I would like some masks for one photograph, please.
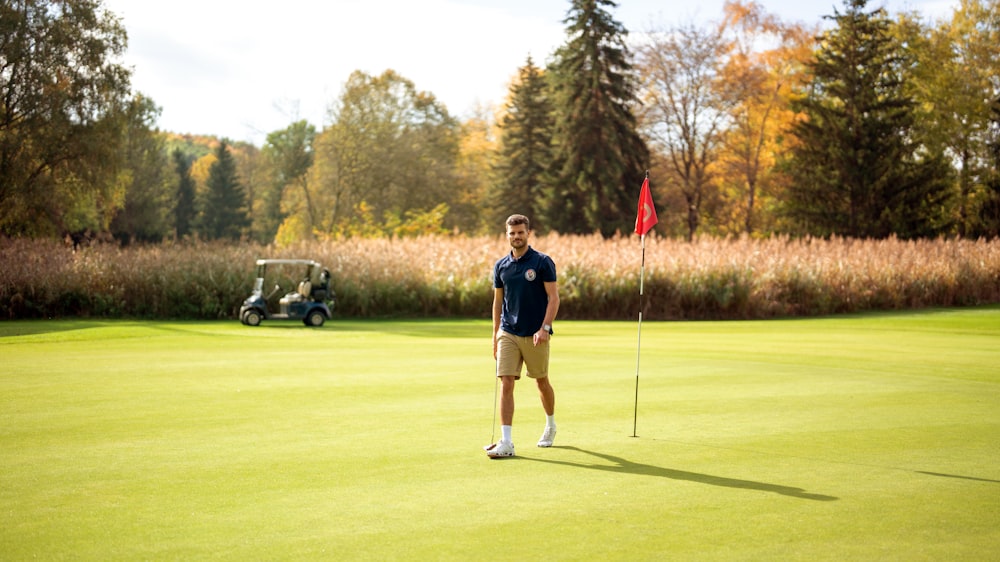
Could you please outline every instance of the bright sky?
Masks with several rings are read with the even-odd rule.
[[[105,7],[122,18],[130,39],[125,64],[134,68],[133,89],[152,98],[162,109],[159,128],[172,132],[217,135],[261,145],[268,133],[284,128],[297,119],[306,119],[320,129],[329,122],[328,111],[352,71],[359,70],[375,76],[390,68],[413,82],[418,90],[430,92],[455,116],[469,116],[477,105],[501,105],[510,81],[530,54],[540,67],[566,38],[562,21],[570,4],[569,0],[291,0],[174,0],[166,3],[147,0],[104,0]],[[613,16],[632,32],[721,17],[723,0],[619,0]],[[843,7],[843,0],[757,0],[767,11],[785,20],[819,24],[823,16]],[[914,9],[927,18],[949,17],[959,0],[870,0],[869,7],[884,6],[891,12]]]

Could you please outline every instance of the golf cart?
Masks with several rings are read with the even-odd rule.
[[[265,319],[272,320],[302,320],[305,325],[319,327],[331,316],[331,309],[335,300],[335,292],[329,287],[330,273],[316,261],[304,259],[257,259],[256,264],[256,278],[252,294],[243,303],[240,310],[240,319],[243,324],[256,327]],[[270,280],[281,279],[278,275],[284,275],[285,286],[292,286],[275,304],[274,298],[282,289],[282,283],[275,283],[273,290],[265,297],[263,290],[269,267],[273,271]]]

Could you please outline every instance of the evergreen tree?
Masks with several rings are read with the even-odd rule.
[[[913,133],[915,104],[904,92],[901,74],[911,62],[889,32],[890,21],[882,8],[865,12],[867,0],[845,0],[845,12],[827,16],[837,24],[820,38],[821,47],[810,66],[814,79],[799,107],[806,117],[792,128],[799,142],[793,149],[790,169],[793,179],[786,203],[789,216],[803,232],[818,235],[836,235],[883,238],[893,234],[905,238],[937,235],[947,229],[948,167],[942,156],[924,151]]]
[[[179,180],[177,189],[175,206],[173,210],[175,235],[178,239],[182,239],[192,234],[193,229],[197,214],[195,199],[195,183],[191,175],[191,160],[180,150],[176,148],[172,154],[177,175]]]
[[[520,213],[535,219],[538,215],[544,177],[552,161],[551,143],[552,127],[551,105],[546,81],[542,70],[528,57],[526,65],[519,69],[518,79],[511,87],[506,112],[500,123],[500,144],[499,157],[494,169],[495,182],[489,200],[489,206],[493,213],[494,224],[500,224],[509,214]]]
[[[209,168],[209,176],[206,183],[207,189],[202,210],[200,232],[206,239],[238,239],[250,225],[245,191],[237,176],[235,160],[229,150],[227,140],[222,140],[215,152],[216,160]]]
[[[554,158],[545,190],[543,220],[546,227],[565,233],[600,233],[609,237],[619,231],[630,231],[639,189],[649,161],[649,150],[637,131],[637,123],[633,110],[637,85],[625,40],[628,31],[605,9],[618,6],[611,0],[573,0],[566,20],[569,42],[558,50],[549,69],[553,91],[553,105],[556,109],[553,137]]]

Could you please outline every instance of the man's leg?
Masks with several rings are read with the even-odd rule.
[[[554,391],[547,377],[536,379],[543,408],[546,414],[546,423],[544,431],[538,442],[538,447],[551,447],[553,443],[556,433],[556,428],[554,416],[554,408],[555,404]]]
[[[511,341],[512,336],[504,333],[499,336],[497,344],[497,372],[500,380],[501,392],[500,398],[501,440],[486,448],[488,457],[494,458],[515,456],[512,439],[512,425],[514,410],[514,387],[521,368],[521,360],[516,342]]]
[[[501,440],[511,442],[512,424],[514,412],[514,391],[515,383],[520,374],[523,362],[517,339],[513,336],[504,332],[499,336],[497,352],[497,372],[501,382],[500,412],[502,436]]]
[[[512,440],[512,423],[514,408],[514,385],[516,380],[514,376],[500,376],[501,386],[500,408],[501,426],[501,440],[484,448],[488,456],[492,458],[510,457],[514,456],[514,448]]]
[[[547,416],[553,416],[555,404],[554,390],[549,381],[549,378],[547,377],[536,379],[536,380],[543,408]]]
[[[501,376],[501,387],[500,410],[501,425],[511,426],[514,412],[514,395],[515,377],[511,376]]]

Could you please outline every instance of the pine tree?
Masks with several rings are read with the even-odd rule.
[[[177,148],[172,154],[176,172],[178,176],[178,185],[176,193],[176,200],[174,210],[174,219],[175,235],[178,239],[182,239],[192,234],[197,213],[195,201],[195,183],[191,175],[191,163],[188,157]]]
[[[948,169],[942,156],[925,154],[913,135],[915,102],[904,94],[902,72],[911,63],[889,32],[890,21],[882,8],[865,12],[867,0],[845,0],[846,11],[830,17],[837,25],[822,35],[820,49],[810,66],[814,78],[809,91],[800,103],[805,118],[792,128],[799,142],[792,151],[791,172],[794,180],[786,203],[789,215],[805,234],[884,238],[893,234],[905,238],[937,235],[946,228],[947,181]]]
[[[637,131],[637,122],[632,108],[636,101],[637,83],[633,74],[629,51],[625,43],[627,31],[606,9],[618,6],[612,0],[573,0],[566,20],[569,42],[558,50],[549,70],[553,92],[553,104],[556,109],[553,137],[554,156],[545,191],[543,217],[547,227],[565,233],[592,233],[598,231],[606,237],[621,231],[631,231],[630,221],[634,218],[637,193],[649,161],[649,150]]]
[[[216,150],[216,160],[209,169],[209,176],[206,183],[207,190],[202,211],[201,234],[208,239],[239,239],[250,223],[245,192],[237,177],[235,160],[229,150],[227,141],[223,140]]]
[[[512,85],[506,112],[500,122],[500,144],[499,157],[494,169],[495,181],[488,204],[493,213],[494,224],[500,224],[509,215],[519,213],[534,218],[538,216],[543,180],[552,160],[551,147],[552,124],[551,105],[548,95],[548,87],[542,70],[528,57],[526,64],[519,71],[517,82]]]

